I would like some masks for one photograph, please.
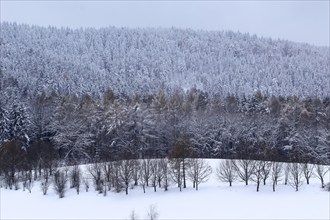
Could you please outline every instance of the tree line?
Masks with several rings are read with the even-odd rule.
[[[320,186],[329,192],[330,183],[325,184],[325,176],[329,171],[329,167],[322,165],[317,165],[305,163],[285,163],[273,161],[251,160],[238,160],[230,159],[220,160],[214,171],[205,159],[195,158],[184,158],[183,155],[177,155],[177,149],[173,149],[170,158],[152,159],[129,159],[117,160],[109,162],[96,162],[81,166],[76,164],[69,166],[65,165],[48,168],[44,168],[40,171],[27,170],[21,169],[14,173],[4,173],[0,182],[0,187],[17,190],[21,188],[27,190],[31,193],[36,183],[40,184],[40,188],[43,195],[47,195],[50,185],[60,198],[64,197],[67,190],[70,189],[75,190],[78,196],[82,189],[89,193],[90,188],[94,188],[94,191],[105,196],[110,192],[123,192],[127,195],[129,191],[137,187],[141,188],[145,194],[147,188],[152,188],[155,193],[159,190],[167,191],[176,187],[181,191],[188,187],[187,181],[192,184],[192,187],[198,190],[200,185],[208,181],[212,173],[215,172],[215,176],[219,182],[229,183],[230,188],[234,182],[244,182],[246,186],[252,182],[256,183],[256,191],[259,192],[262,185],[271,184],[273,192],[275,192],[278,184],[291,185],[297,192],[304,182],[308,185],[312,177],[317,177],[321,182]],[[182,146],[176,144],[176,148],[181,148]]]
[[[57,161],[64,161],[70,164],[100,161],[109,161],[127,158],[134,159],[157,158],[164,158],[169,156],[172,149],[182,142],[182,146],[189,146],[189,151],[182,148],[180,154],[187,154],[187,157],[213,158],[249,159],[322,164],[329,164],[330,154],[329,150],[330,136],[329,132],[330,118],[330,103],[329,98],[321,99],[300,99],[296,97],[270,97],[264,96],[259,92],[252,96],[240,98],[235,96],[228,96],[223,99],[217,96],[211,97],[206,93],[195,88],[185,93],[177,92],[173,95],[166,95],[161,89],[156,95],[138,96],[127,98],[117,96],[110,90],[104,93],[103,98],[97,99],[86,95],[82,97],[75,96],[39,95],[32,100],[22,101],[18,99],[13,101],[12,105],[0,105],[0,170],[14,170],[18,167],[27,167],[36,170],[51,166]]]

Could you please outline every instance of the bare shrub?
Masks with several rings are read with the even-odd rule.
[[[153,220],[157,220],[159,216],[159,214],[155,205],[150,205],[147,211],[147,215],[146,219]]]
[[[136,214],[134,210],[132,210],[129,216],[129,220],[137,220],[138,219],[138,215]]]

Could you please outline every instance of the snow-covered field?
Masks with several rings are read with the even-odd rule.
[[[319,179],[313,176],[310,185],[303,184],[297,193],[290,185],[284,185],[281,180],[274,193],[269,178],[267,186],[261,185],[260,191],[256,193],[256,185],[251,181],[248,186],[241,182],[235,182],[231,188],[225,183],[221,183],[216,179],[215,170],[219,160],[208,160],[214,171],[209,181],[200,185],[199,191],[195,191],[189,181],[187,188],[181,192],[173,184],[166,193],[162,188],[153,193],[153,188],[149,187],[144,195],[142,188],[137,187],[129,191],[129,194],[111,192],[105,197],[97,192],[91,187],[90,192],[85,192],[83,188],[78,196],[73,188],[68,190],[63,199],[58,198],[51,186],[46,196],[42,195],[39,183],[35,183],[31,193],[21,189],[17,191],[1,188],[1,202],[0,219],[128,219],[133,209],[139,219],[145,219],[147,211],[151,204],[155,206],[159,214],[159,219],[330,219],[330,193],[321,189]],[[330,176],[328,172],[325,182],[330,182]]]

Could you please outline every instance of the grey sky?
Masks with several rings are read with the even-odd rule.
[[[247,32],[261,36],[285,39],[300,42],[305,42],[316,45],[329,46],[329,22],[330,18],[329,13],[330,9],[329,0],[321,1],[216,1],[160,1],[156,2],[146,1],[7,1],[1,0],[1,21],[15,21],[19,23],[24,23],[48,26],[88,27],[122,26],[131,27],[178,27],[211,30],[230,30],[243,32]]]

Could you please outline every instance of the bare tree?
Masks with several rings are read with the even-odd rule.
[[[187,162],[187,158],[191,156],[193,153],[192,148],[192,144],[188,135],[185,134],[180,136],[172,148],[170,155],[172,159],[177,159],[178,162],[179,160],[181,164],[180,167],[181,167],[180,170],[182,170],[182,174],[179,174],[182,176],[183,184],[183,188],[186,188],[186,170],[189,166],[189,163]]]
[[[259,192],[260,183],[262,180],[262,170],[264,165],[264,161],[256,161],[255,164],[252,174],[251,178],[252,180],[253,181],[257,183],[257,192]]]
[[[88,192],[89,188],[89,179],[87,178],[83,178],[83,182],[85,187],[86,192]]]
[[[272,165],[273,164],[269,161],[263,161],[262,164],[262,168],[261,172],[263,181],[263,185],[266,185],[266,181],[268,178],[269,177]]]
[[[168,189],[169,184],[170,180],[170,171],[168,161],[168,159],[164,158],[162,159],[160,159],[159,164],[161,170],[160,171],[162,174],[162,184],[164,188],[165,191],[169,190]]]
[[[50,173],[48,169],[44,169],[43,172],[41,183],[41,188],[44,196],[45,195],[46,195],[49,188],[51,182],[50,181]]]
[[[67,178],[64,172],[59,170],[58,169],[55,173],[54,178],[54,189],[57,195],[58,193],[59,197],[59,198],[63,198],[66,190]]]
[[[290,164],[288,163],[286,163],[284,171],[284,184],[287,185],[288,183],[290,171]]]
[[[275,188],[278,182],[281,175],[282,169],[282,163],[278,162],[272,162],[272,168],[271,166],[272,172],[272,176],[273,188],[273,192],[275,192]]]
[[[234,163],[235,162],[231,159],[228,160],[220,161],[217,168],[216,169],[216,175],[219,180],[223,182],[228,182],[230,187],[232,186],[233,180],[234,182],[237,178],[236,171]]]
[[[27,189],[29,192],[30,194],[31,192],[33,187],[33,183],[32,172],[31,170],[24,172],[23,177],[23,190]]]
[[[193,183],[193,184],[194,189],[196,185],[196,190],[198,190],[198,188],[199,184],[207,181],[212,172],[212,168],[211,167],[205,159],[192,158],[188,160],[190,165],[187,171],[188,177]]]
[[[152,160],[151,163],[150,171],[151,173],[151,182],[154,189],[154,192],[156,192],[157,184],[157,178],[159,169],[158,168],[158,162],[156,160]]]
[[[102,166],[104,175],[104,179],[107,186],[107,190],[110,191],[111,189],[111,175],[113,171],[113,164],[109,162],[105,163],[103,163]]]
[[[301,165],[302,167],[303,172],[306,180],[307,184],[309,184],[309,181],[312,175],[313,175],[314,165],[306,163],[305,163]]]
[[[128,190],[129,184],[132,180],[133,178],[133,172],[134,164],[133,160],[127,159],[128,160],[123,160],[120,165],[120,178],[123,183],[124,183],[126,195],[128,194]]]
[[[139,172],[140,174],[140,164],[139,160],[133,160],[133,174],[134,186],[137,186],[138,184],[138,182],[140,177]]]
[[[146,181],[143,175],[143,174],[142,170],[140,173],[139,171],[140,179],[140,184],[142,187],[144,193],[146,193]]]
[[[31,180],[27,181],[26,188],[29,192],[30,193],[31,193],[33,186],[33,181],[32,180],[30,181]]]
[[[303,184],[302,177],[303,171],[298,163],[291,163],[293,164],[289,164],[290,177],[288,181],[291,186],[295,188],[296,191],[298,191],[299,187]]]
[[[241,180],[245,182],[246,185],[248,185],[248,182],[252,175],[255,167],[255,161],[251,160],[238,160],[233,164],[235,164],[235,168],[238,176]]]
[[[175,184],[176,182],[181,192],[182,190],[182,186],[183,180],[182,176],[181,163],[181,159],[175,158],[170,160],[171,172],[170,171],[171,178]]]
[[[75,188],[77,192],[78,195],[80,191],[81,178],[81,174],[82,176],[81,170],[78,165],[74,165],[69,171],[70,187],[71,188]]]
[[[150,205],[148,210],[147,211],[147,215],[146,219],[153,220],[157,220],[159,216],[159,214],[155,205]]]
[[[117,160],[112,163],[113,165],[113,170],[111,180],[112,178],[112,185],[118,193],[122,191],[123,185],[120,178],[121,168],[122,162],[121,160]]]
[[[164,177],[163,169],[162,164],[162,160],[165,160],[163,159],[158,159],[157,162],[157,169],[156,176],[159,189],[160,188],[162,187],[162,182],[164,181],[162,181]]]
[[[147,187],[149,186],[149,180],[151,177],[151,173],[150,169],[151,165],[151,159],[145,159],[142,161],[141,168],[141,177],[145,180],[143,180]]]
[[[328,170],[325,166],[321,165],[317,165],[316,170],[316,174],[317,174],[316,176],[320,179],[321,183],[321,187],[324,188],[325,186],[324,181],[324,177],[329,170],[329,168]]]
[[[87,166],[87,169],[89,173],[93,180],[95,188],[95,190],[101,193],[103,192],[102,175],[102,168],[101,164],[96,162],[96,163],[91,164]]]

